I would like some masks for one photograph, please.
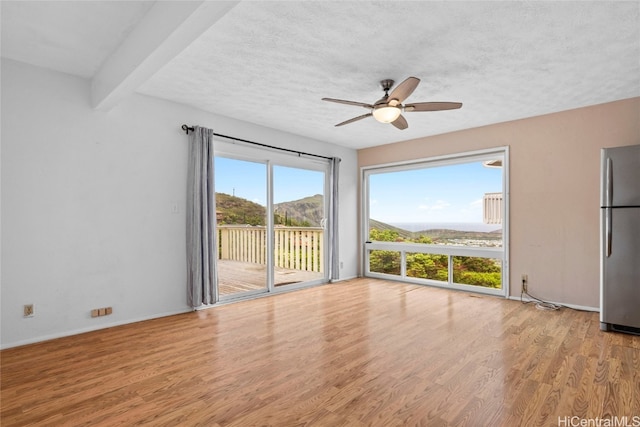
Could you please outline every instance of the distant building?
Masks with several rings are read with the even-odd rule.
[[[503,208],[502,210],[503,197],[502,192],[496,193],[485,193],[483,199],[483,223],[488,224],[502,224],[502,216]],[[502,159],[483,162],[484,167],[497,168],[502,168]]]

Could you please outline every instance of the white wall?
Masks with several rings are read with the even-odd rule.
[[[184,208],[186,196],[187,138],[179,126],[184,123],[210,127],[219,133],[312,153],[341,157],[340,232],[340,259],[344,264],[340,278],[357,276],[357,155],[353,150],[211,114],[181,105],[139,95],[132,96],[107,113],[90,108],[90,81],[3,59],[1,98],[2,139],[1,214],[2,221],[1,322],[0,346],[4,348],[150,318],[187,311],[185,284],[185,223]],[[113,315],[91,319],[90,309],[113,306]],[[35,305],[35,317],[22,317],[23,304]],[[179,214],[172,213],[171,205],[178,202]]]

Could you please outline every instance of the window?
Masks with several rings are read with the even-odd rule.
[[[507,296],[506,270],[508,252],[505,248],[508,234],[507,197],[507,147],[498,149],[429,159],[408,163],[365,168],[363,172],[364,203],[363,234],[366,238],[364,246],[365,275],[373,277],[390,277],[411,282]]]

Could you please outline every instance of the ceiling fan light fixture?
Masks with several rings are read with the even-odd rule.
[[[373,116],[376,121],[387,124],[391,124],[400,131],[408,128],[408,124],[401,112],[419,112],[436,111],[457,109],[461,108],[462,103],[454,102],[420,102],[403,105],[404,100],[411,95],[421,80],[410,76],[389,93],[389,90],[393,87],[394,81],[390,79],[383,80],[380,82],[385,95],[373,104],[332,98],[322,98],[323,101],[327,101],[366,108],[369,112],[334,125],[337,127],[352,123]]]
[[[400,108],[394,106],[384,105],[382,106],[373,108],[372,113],[375,119],[382,123],[391,123],[397,119],[400,116],[401,112]]]

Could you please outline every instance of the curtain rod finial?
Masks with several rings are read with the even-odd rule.
[[[184,123],[181,127],[183,131],[185,131],[188,136],[190,130],[191,131],[193,132],[195,130],[194,127],[191,127],[185,124]]]

